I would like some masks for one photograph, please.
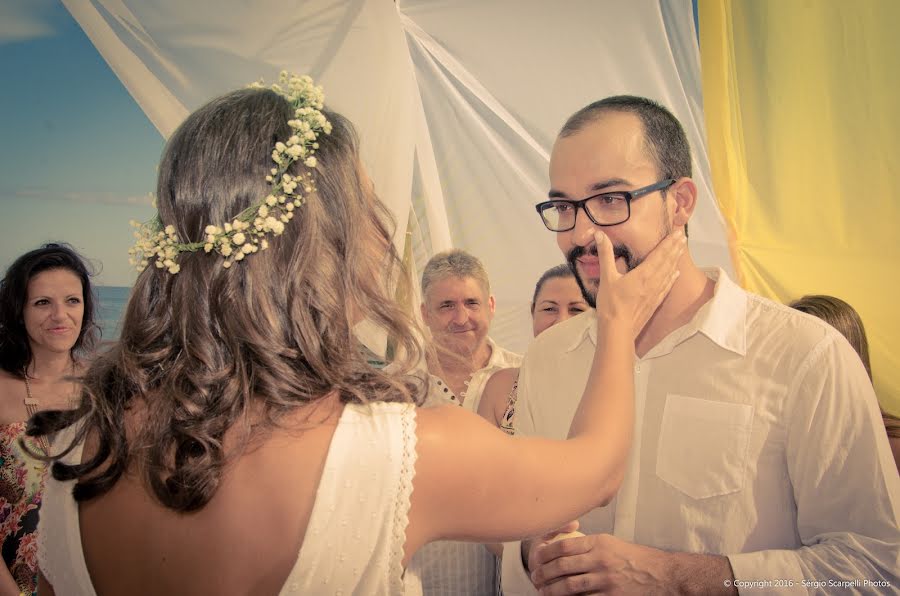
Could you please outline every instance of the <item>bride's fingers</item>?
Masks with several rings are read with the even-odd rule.
[[[619,276],[615,263],[614,251],[611,243],[606,235],[600,230],[594,230],[594,239],[598,254],[600,272],[599,273],[600,277],[599,281],[602,286],[607,284]]]
[[[647,256],[642,263],[648,265],[648,268],[658,268],[673,270],[677,264],[678,260],[683,253],[686,247],[686,238],[682,230],[679,229],[666,236],[659,243]]]
[[[671,287],[671,283],[679,261],[686,247],[686,239],[680,229],[671,234],[667,235],[648,255],[641,264],[630,273],[642,276],[644,287],[651,293],[656,293],[663,289],[667,292]]]
[[[665,237],[639,266],[625,276],[636,275],[633,281],[637,283],[638,293],[641,298],[638,308],[635,312],[634,325],[635,336],[639,335],[645,325],[669,292],[678,276],[677,264],[684,250],[686,242],[682,232],[678,231]]]

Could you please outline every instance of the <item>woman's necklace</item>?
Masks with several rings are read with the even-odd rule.
[[[26,397],[24,402],[29,420],[37,412],[40,401],[33,396],[26,366],[23,370],[26,391]],[[42,435],[36,438],[42,449],[45,455],[49,455],[49,442],[46,436]],[[72,375],[74,378],[75,372],[75,363],[72,359]]]

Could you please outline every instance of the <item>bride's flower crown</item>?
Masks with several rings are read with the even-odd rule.
[[[272,155],[275,166],[265,178],[272,188],[269,194],[238,214],[232,221],[221,226],[209,224],[205,229],[205,242],[184,243],[178,239],[174,226],[168,225],[163,229],[158,216],[143,224],[134,221],[136,243],[129,251],[129,262],[141,272],[153,259],[157,268],[165,268],[171,275],[180,271],[177,260],[180,253],[202,250],[208,253],[214,251],[224,256],[223,267],[228,268],[236,261],[241,261],[248,255],[268,248],[267,234],[280,235],[293,216],[294,209],[301,206],[314,188],[313,180],[308,171],[296,177],[288,173],[290,166],[300,160],[307,168],[315,168],[317,163],[314,153],[319,147],[317,140],[321,133],[330,134],[332,127],[322,112],[324,101],[322,88],[315,85],[310,77],[289,75],[286,71],[281,71],[278,83],[271,85],[271,89],[287,99],[294,109],[293,118],[287,122],[293,133],[286,141],[276,143]],[[265,88],[259,82],[249,85],[250,88]]]

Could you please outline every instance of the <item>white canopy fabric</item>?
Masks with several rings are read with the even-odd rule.
[[[694,151],[694,175],[701,199],[690,225],[692,254],[701,265],[732,269],[723,219],[714,200],[706,150],[698,47],[690,0],[603,2],[576,0],[551,3],[534,0],[335,0],[227,2],[208,0],[62,0],[105,59],[160,132],[167,137],[190,111],[218,94],[262,78],[272,81],[282,69],[309,74],[325,87],[326,103],[355,122],[362,141],[363,159],[380,195],[397,218],[399,247],[409,238],[418,268],[435,252],[452,247],[463,248],[485,261],[498,305],[491,335],[503,346],[523,352],[531,337],[529,306],[535,281],[545,269],[564,261],[552,234],[544,229],[532,206],[546,196],[548,156],[558,129],[571,113],[598,98],[623,93],[652,97],[670,108],[683,123]]]

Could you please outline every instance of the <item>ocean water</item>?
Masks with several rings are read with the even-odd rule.
[[[131,289],[130,287],[108,286],[95,286],[95,291],[97,298],[97,323],[102,327],[102,341],[113,341],[118,339],[120,332],[120,325]]]

